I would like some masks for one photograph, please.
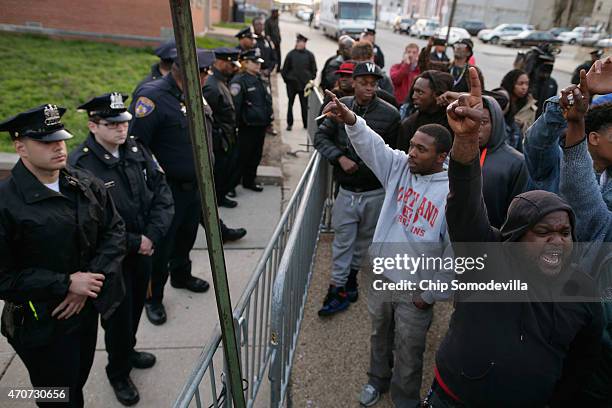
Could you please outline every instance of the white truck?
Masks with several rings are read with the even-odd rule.
[[[342,35],[348,35],[357,38],[362,31],[367,28],[375,29],[375,0],[321,0],[320,5],[320,27],[326,35],[336,39]]]

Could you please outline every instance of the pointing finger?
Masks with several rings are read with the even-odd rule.
[[[469,70],[470,87],[471,87],[470,91],[470,95],[477,98],[481,98],[482,94],[481,84],[479,78],[477,69],[474,67],[470,67]]]

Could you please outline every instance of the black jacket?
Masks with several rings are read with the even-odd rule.
[[[133,136],[129,137],[119,150],[121,158],[117,158],[110,154],[95,140],[94,136],[90,133],[87,139],[79,146],[72,151],[69,157],[69,162],[71,166],[84,169],[90,172],[103,182],[111,196],[119,213],[125,222],[127,234],[127,250],[129,254],[136,254],[140,248],[141,236],[145,235],[157,246],[161,244],[162,240],[169,228],[174,214],[174,206],[172,193],[161,170],[146,147],[139,143]]]
[[[321,155],[331,162],[334,167],[334,178],[342,187],[352,191],[361,192],[381,188],[381,184],[373,173],[360,158],[349,141],[345,128],[329,118],[326,118],[315,133],[314,140],[314,145]],[[400,118],[398,110],[386,102],[375,96],[368,106],[361,107],[354,103],[354,97],[350,96],[339,99],[358,115],[364,118],[368,126],[381,136],[390,147],[395,148],[398,136]],[[359,168],[354,174],[348,174],[344,172],[338,162],[338,158],[343,155],[357,163]]]
[[[232,96],[228,87],[229,79],[216,68],[212,67],[213,74],[209,76],[203,90],[203,95],[211,109],[214,117],[212,129],[214,149],[215,152],[226,151],[233,147],[236,143],[237,116]]]
[[[151,70],[149,74],[137,85],[132,93],[132,96],[135,96],[140,88],[145,84],[157,79],[164,77],[159,68],[159,63],[156,63],[151,66]]]
[[[279,25],[279,19],[270,17],[266,19],[264,26],[264,31],[266,35],[270,37],[271,41],[275,44],[281,44],[281,37]]]
[[[340,65],[344,62],[344,57],[338,54],[327,59],[325,63],[321,72],[321,76],[320,85],[323,90],[330,89],[335,87],[338,76],[335,71],[339,69]]]
[[[314,55],[313,53],[306,49],[301,50],[293,49],[286,55],[281,74],[287,86],[293,89],[301,91],[310,80],[315,80],[317,73],[317,67]]]
[[[455,293],[455,310],[451,318],[448,331],[437,352],[436,364],[441,380],[467,407],[542,408],[552,401],[563,401],[580,387],[581,383],[593,369],[599,356],[602,330],[602,312],[600,303],[551,302],[535,295],[531,284],[536,281],[545,282],[546,287],[561,287],[555,278],[545,278],[525,258],[503,250],[521,239],[523,234],[546,215],[557,210],[568,211],[574,228],[574,217],[570,206],[553,193],[538,191],[526,193],[528,197],[517,199],[513,205],[506,224],[501,231],[490,225],[482,193],[482,178],[478,158],[468,165],[463,165],[451,159],[449,167],[449,192],[446,211],[448,230],[456,255],[460,255],[461,242],[471,242],[480,247],[485,243],[506,243],[495,246],[507,257],[488,257],[485,270],[465,272],[457,278],[486,282],[490,279],[529,279],[529,291],[511,295],[524,297],[524,301],[483,303],[465,301],[466,292]],[[560,273],[585,286],[593,285],[586,276],[571,263]],[[492,245],[482,252],[488,252]]]
[[[69,167],[60,171],[60,194],[43,185],[25,166],[20,160],[13,169],[10,177],[0,182],[0,286],[0,298],[7,302],[2,317],[2,333],[13,341],[27,346],[41,346],[62,335],[78,329],[83,321],[91,317],[95,308],[106,320],[119,304],[126,292],[121,275],[121,263],[125,254],[125,226],[104,186],[90,174]],[[51,317],[51,313],[66,297],[70,284],[69,275],[78,271],[104,274],[106,278],[101,292],[97,299],[89,299],[81,313],[61,321]],[[6,311],[15,307],[13,314]]]
[[[499,106],[493,98],[484,96],[483,100],[491,113],[491,136],[486,146],[487,150],[484,158],[483,175],[483,193],[490,222],[494,227],[499,228],[504,222],[509,205],[513,198],[527,189],[528,174],[523,155],[515,149],[505,143],[505,124],[503,115]]]
[[[272,97],[268,85],[264,82],[260,76],[256,76],[243,72],[235,76],[230,83],[230,92],[232,95],[238,124],[238,128],[250,126],[267,126],[273,121],[273,116]]]
[[[383,53],[379,46],[375,44],[373,44],[374,60],[375,64],[379,66],[381,69],[384,68],[385,62],[384,54]]]
[[[260,49],[260,54],[264,61],[261,66],[262,70],[272,70],[278,62],[276,60],[276,54],[274,49],[272,45],[268,39],[260,35],[256,40],[256,48]]]

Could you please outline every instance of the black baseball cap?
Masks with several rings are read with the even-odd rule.
[[[366,62],[362,62],[356,65],[353,71],[352,77],[355,78],[359,76],[364,76],[369,75],[377,77],[379,79],[384,78],[381,69],[373,62],[368,61]]]

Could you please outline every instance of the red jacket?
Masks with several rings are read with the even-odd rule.
[[[409,93],[413,82],[420,73],[420,69],[415,64],[415,68],[412,71],[409,64],[403,63],[395,64],[391,67],[390,74],[391,79],[394,86],[394,95],[399,105],[403,104]]]

